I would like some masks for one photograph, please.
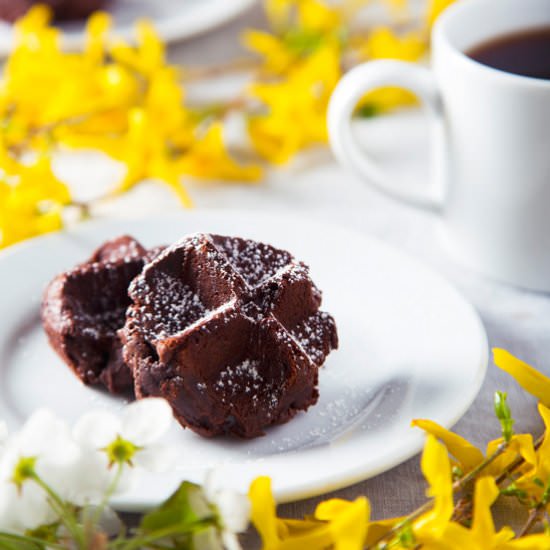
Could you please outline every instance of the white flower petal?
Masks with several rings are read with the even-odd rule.
[[[14,529],[20,531],[31,529],[54,522],[58,519],[50,505],[47,496],[42,488],[33,483],[25,483],[20,492],[16,491],[16,495],[12,499],[11,503],[15,511],[15,518]]]
[[[73,429],[73,435],[76,441],[82,446],[89,449],[99,449],[103,448],[113,441],[121,431],[121,424],[118,417],[107,411],[100,410],[87,413],[78,420]]]
[[[178,453],[173,446],[166,444],[158,444],[141,450],[136,453],[134,461],[135,465],[154,473],[163,473],[172,469],[178,462]]]
[[[108,469],[108,460],[105,453],[92,451],[88,450],[84,450],[77,461],[69,468],[65,470],[64,486],[57,489],[63,498],[77,505],[82,506],[88,504],[98,504],[102,499],[104,494],[111,482],[113,473]]]
[[[167,431],[171,424],[173,416],[172,409],[164,399],[156,398],[147,398],[136,401],[125,408],[122,414],[122,437],[139,446],[144,446],[154,442],[161,438]]]
[[[222,536],[223,545],[225,550],[243,550],[240,544],[237,535],[234,533],[229,531],[223,531]]]
[[[222,490],[217,493],[213,503],[217,508],[222,520],[224,527],[228,530],[234,533],[238,533],[246,531],[249,522],[250,512],[250,504],[249,500],[246,496],[230,490]]]
[[[39,457],[47,454],[50,460],[55,461],[60,463],[69,462],[74,459],[75,448],[71,440],[68,425],[51,411],[44,409],[40,409],[34,413],[27,421],[16,437],[18,447],[20,456],[35,456]]]
[[[227,530],[235,533],[244,532],[247,528],[250,516],[250,503],[247,496],[228,489],[221,489],[223,477],[223,472],[219,469],[208,471],[203,484],[203,490],[208,501],[216,507],[224,526]]]
[[[13,471],[20,457],[17,446],[13,442],[13,440],[10,440],[3,450],[0,459],[0,482],[8,482],[13,476]]]
[[[120,480],[116,488],[115,494],[122,494],[129,491],[136,486],[139,481],[140,477],[140,472],[137,468],[125,467],[120,478]],[[114,474],[114,467],[112,471]]]
[[[19,509],[19,520],[22,526],[26,529],[35,529],[41,526],[52,523],[58,519],[58,516],[51,507],[47,498],[43,491],[35,485],[30,484],[26,484],[23,488],[23,495],[19,498],[23,501]]]
[[[206,474],[202,486],[203,491],[208,501],[211,502],[214,500],[219,482],[218,475],[219,470],[213,469],[209,469]]]
[[[18,526],[17,513],[18,512],[14,504],[17,497],[17,491],[15,485],[6,481],[0,482],[0,531],[5,531],[9,532],[16,531]]]

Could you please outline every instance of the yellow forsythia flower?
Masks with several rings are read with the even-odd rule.
[[[190,207],[191,200],[182,182],[182,176],[250,181],[260,176],[259,168],[252,166],[242,167],[231,158],[222,139],[221,127],[214,123],[207,132],[203,131],[203,118],[186,107],[177,69],[167,64],[165,46],[149,23],[142,21],[137,24],[137,43],[132,45],[119,41],[112,43],[107,36],[112,22],[106,13],[97,13],[89,19],[83,53],[68,53],[61,50],[59,32],[49,25],[51,13],[45,8],[38,5],[16,24],[17,45],[6,65],[0,87],[0,119],[3,125],[0,147],[0,169],[16,176],[21,165],[16,161],[28,153],[47,151],[60,144],[72,147],[99,149],[125,165],[126,173],[115,189],[116,193],[124,192],[145,179],[161,180],[173,189],[183,204]],[[51,227],[60,225],[60,208],[50,220]],[[24,233],[11,231],[10,243]]]
[[[372,31],[366,39],[365,45],[360,48],[359,52],[363,59],[371,60],[376,59],[392,59],[410,62],[417,62],[427,53],[427,42],[422,32],[411,32],[399,37],[389,27],[381,27]],[[411,92],[401,88],[388,86],[371,91],[363,97],[361,104],[364,108],[368,106],[367,111],[376,112],[385,112],[399,106],[416,104],[417,99]]]
[[[510,550],[517,549],[548,550],[550,541],[547,535],[532,535],[513,541],[515,535],[511,528],[503,527],[500,531],[496,532],[491,511],[491,507],[499,495],[499,490],[492,476],[481,477],[476,480],[474,492],[472,525],[469,529],[451,520],[454,511],[453,486],[450,463],[445,446],[437,441],[434,435],[428,434],[421,462],[422,471],[429,485],[428,495],[434,499],[432,508],[411,523],[414,537],[414,545],[431,550]],[[462,449],[464,444],[454,441],[456,447]]]
[[[325,33],[329,33],[339,28],[342,24],[342,18],[339,11],[331,6],[329,3],[316,0],[300,0],[297,5],[298,23],[299,27],[303,29]]]
[[[451,455],[461,464],[466,471],[471,470],[484,460],[484,454],[476,447],[459,435],[444,428],[438,424],[430,420],[424,419],[416,419],[412,421],[412,426],[418,427],[442,441]]]
[[[248,182],[258,181],[262,174],[261,168],[253,165],[242,166],[235,162],[228,153],[223,140],[223,129],[221,123],[217,122],[211,124],[202,138],[197,138],[189,148],[188,152],[178,162],[179,172],[201,179],[214,179],[218,178],[231,181]]]
[[[300,550],[306,548],[313,550],[320,550],[331,546],[332,540],[329,532],[324,523],[308,521],[292,520],[287,522],[278,518],[276,514],[276,505],[271,490],[271,480],[266,477],[259,477],[252,482],[249,491],[249,497],[251,504],[251,520],[261,537],[263,550]]]
[[[351,502],[340,499],[333,499],[320,503],[317,507],[314,515],[316,519],[329,522],[329,529],[334,542],[333,550],[362,550],[364,546],[369,525],[370,509],[370,505],[368,501],[365,497],[358,497],[355,501]]]
[[[486,456],[491,456],[504,441],[502,437],[488,442],[485,455],[467,440],[434,422],[426,419],[414,419],[412,425],[420,428],[441,441],[464,473],[471,471],[483,461]],[[528,434],[514,434],[511,439],[506,450],[497,457],[486,469],[487,473],[499,472],[503,469],[520,455],[524,458],[527,464],[535,464],[536,456],[532,436]]]
[[[271,490],[271,480],[266,477],[259,477],[252,482],[249,491],[249,497],[251,504],[251,520],[261,537],[263,550],[324,550],[331,547],[337,550],[361,550],[364,546],[369,523],[369,503],[365,497],[360,497],[352,502],[339,499],[334,499],[321,503],[316,509],[314,519],[310,520],[290,520],[278,518],[276,514],[276,506]]]
[[[496,532],[491,508],[499,495],[499,489],[492,477],[484,476],[476,480],[474,493],[472,525],[470,529],[466,529],[461,526],[454,524],[453,529],[448,532],[443,549],[450,549],[455,548],[459,549],[466,548],[473,550],[550,550],[550,539],[547,534],[540,534],[530,535],[515,539],[514,531],[506,525]]]
[[[291,68],[293,64],[306,58],[322,45],[332,41],[341,41],[340,34],[344,23],[343,14],[337,7],[315,0],[295,0],[290,2],[277,2],[273,4],[273,9],[280,27],[284,19],[284,24],[279,31],[274,33],[252,30],[246,31],[242,36],[245,46],[263,58],[263,69],[268,73],[280,75]],[[269,11],[270,2],[267,6]]]
[[[134,108],[129,114],[129,129],[125,140],[121,143],[116,143],[114,148],[107,152],[125,164],[127,169],[124,177],[115,190],[117,192],[124,192],[146,179],[159,180],[167,184],[177,195],[183,205],[189,207],[193,204],[182,184],[177,166],[168,149],[162,135],[163,129],[158,120],[152,113],[142,108]]]
[[[546,485],[550,482],[550,410],[539,402],[538,407],[539,413],[543,420],[545,427],[545,431],[543,440],[536,452],[535,460],[528,462],[526,466],[522,467],[521,471],[523,475],[517,479],[515,483],[518,488],[522,490],[537,502],[540,502],[544,494]]]
[[[137,47],[133,47],[121,41],[116,42],[108,49],[114,60],[132,68],[139,73],[150,77],[158,70],[165,67],[165,45],[160,39],[152,25],[147,21],[143,20],[138,22],[136,27],[137,33]]]
[[[291,50],[285,42],[281,38],[266,32],[253,30],[249,30],[242,35],[242,39],[245,46],[252,51],[260,55],[264,60],[264,70],[271,73],[280,74],[287,70],[297,59],[296,52]]]
[[[421,460],[421,469],[429,485],[427,495],[434,499],[434,504],[432,509],[421,516],[413,525],[413,530],[416,538],[423,541],[437,540],[442,535],[450,520],[454,509],[451,467],[447,450],[434,436],[428,434]]]
[[[527,465],[533,466],[536,462],[536,452],[534,446],[533,438],[531,434],[514,434],[509,442],[509,448],[495,459],[486,470],[487,473],[496,474],[500,471],[502,471],[519,456],[523,457]],[[505,442],[501,437],[488,443],[486,449],[486,456],[490,456]]]
[[[518,384],[548,407],[550,407],[550,378],[544,375],[534,368],[514,356],[505,350],[496,348],[492,350],[495,365],[506,372],[514,378]]]
[[[545,427],[545,431],[543,440],[537,452],[536,472],[538,477],[545,480],[550,480],[550,409],[545,406],[540,402],[538,405],[538,410],[543,420]]]
[[[327,32],[331,31],[338,27],[342,24],[342,18],[341,13],[337,6],[333,6],[326,2],[318,0],[266,0],[265,5],[266,12],[271,23],[277,30],[281,31],[293,26],[303,30]]]
[[[259,83],[251,86],[250,95],[260,103],[267,112],[262,115],[251,116],[249,120],[249,135],[257,152],[270,161],[280,163],[287,161],[295,153],[312,145],[325,143],[327,139],[326,112],[330,96],[340,77],[339,46],[332,41],[320,47],[306,59],[294,66],[286,77],[275,83]]]
[[[367,38],[365,46],[360,50],[366,59],[394,59],[412,62],[416,61],[426,54],[427,48],[426,40],[420,32],[410,32],[401,36],[396,35],[389,27],[380,27],[373,30]]]
[[[455,529],[452,534],[456,542],[458,531],[462,531],[462,536],[459,537],[464,548],[468,548],[474,550],[488,550],[501,548],[515,537],[514,533],[510,527],[505,526],[500,531],[496,532],[492,515],[491,507],[499,495],[499,490],[493,478],[487,476],[476,479],[474,494],[474,504],[472,524],[470,530]]]
[[[55,177],[52,171],[49,159],[42,157],[30,165],[20,165],[14,182],[0,181],[0,248],[4,247],[34,236],[60,229],[63,225],[62,215],[62,207],[70,202],[70,195],[66,186]]]

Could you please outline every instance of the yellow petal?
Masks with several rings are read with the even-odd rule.
[[[39,235],[60,230],[63,226],[62,212],[61,209],[57,207],[39,216],[35,220],[35,234]]]
[[[421,461],[421,469],[429,485],[427,495],[434,498],[434,507],[415,523],[415,529],[421,531],[429,531],[437,537],[443,532],[451,517],[454,509],[451,467],[447,449],[444,445],[437,440],[435,436],[428,433]]]
[[[258,477],[251,484],[248,495],[251,503],[251,520],[261,537],[264,549],[278,548],[279,538],[277,530],[276,511],[276,504],[271,491],[271,480],[267,477]]]
[[[427,43],[422,34],[417,32],[411,32],[401,36],[396,35],[390,27],[380,27],[373,30],[369,35],[365,45],[361,48],[361,52],[368,58],[373,59],[394,59],[412,62],[421,58],[427,52]]]
[[[514,378],[518,384],[531,394],[540,400],[545,406],[550,406],[550,379],[531,366],[515,357],[504,349],[493,348],[493,355],[495,365],[506,372]]]
[[[417,542],[423,550],[487,550],[487,548],[477,548],[472,539],[472,535],[470,531],[461,525],[451,522],[446,525],[437,533],[417,528],[419,523],[420,524],[424,521],[423,516],[413,523],[413,531]]]
[[[322,32],[326,33],[336,30],[342,23],[339,11],[329,4],[321,2],[317,0],[302,0],[298,5],[298,22],[301,28],[308,31]]]
[[[243,44],[249,49],[263,57],[264,65],[264,70],[278,74],[286,70],[296,58],[296,57],[283,42],[280,38],[269,33],[255,30],[248,30],[241,35]]]
[[[171,170],[167,171],[163,171],[153,175],[161,181],[169,186],[171,190],[175,193],[182,205],[187,208],[193,208],[193,201],[182,181],[180,176]]]
[[[260,167],[253,165],[241,166],[230,156],[224,142],[222,124],[217,122],[210,125],[205,135],[194,143],[178,164],[181,173],[203,179],[219,179],[243,182],[251,182],[258,181],[262,173]]]
[[[290,520],[280,520],[276,515],[276,504],[271,491],[271,480],[267,477],[259,477],[254,480],[250,487],[248,496],[251,503],[251,520],[261,537],[263,550],[323,550],[331,545],[332,539],[328,524],[310,521]]]
[[[492,505],[498,497],[499,491],[494,479],[488,476],[477,478],[475,486],[474,495],[473,517],[471,530],[473,541],[477,542],[479,548],[497,548],[502,544],[514,538],[514,532],[508,527],[504,527],[497,533],[495,529],[491,508]]]
[[[521,455],[524,459],[527,466],[535,466],[536,462],[536,453],[534,447],[533,439],[531,434],[516,434],[512,436],[507,449],[496,458],[485,470],[486,474],[497,475]],[[498,447],[504,443],[504,439],[500,438],[487,443],[486,456],[490,456],[497,451]]]
[[[462,466],[466,470],[470,470],[482,462],[484,458],[483,453],[464,438],[455,433],[448,430],[433,421],[425,419],[416,419],[412,421],[412,425],[420,428],[439,439],[443,442],[451,454]]]
[[[474,503],[472,529],[478,535],[480,540],[484,540],[489,541],[494,536],[495,532],[493,519],[491,511],[491,506],[499,495],[499,491],[493,478],[486,476],[476,480],[474,495]]]
[[[369,525],[365,542],[366,545],[372,546],[378,541],[387,533],[398,523],[404,520],[406,517],[397,517],[384,520],[372,521]]]
[[[352,502],[339,499],[332,499],[321,503],[317,506],[315,514],[316,519],[324,520],[329,522],[329,528],[332,535],[335,550],[361,550],[364,546],[367,534],[370,511],[370,506],[368,500],[364,497],[360,497]]]
[[[111,25],[111,18],[106,12],[95,12],[89,19],[86,28],[86,35],[85,54],[90,62],[97,63],[102,61],[105,51],[106,37]]]
[[[20,18],[15,25],[16,30],[19,30],[27,32],[34,32],[39,31],[46,27],[51,20],[52,16],[52,9],[43,4],[39,4],[32,7],[28,10],[24,17]]]

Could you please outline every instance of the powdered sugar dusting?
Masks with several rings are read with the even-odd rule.
[[[236,366],[228,366],[220,372],[219,377],[215,385],[219,389],[229,389],[233,396],[241,391],[245,393],[257,392],[260,388],[264,378],[259,374],[258,369],[260,365],[259,361],[247,359]]]
[[[96,339],[104,337],[113,337],[118,329],[124,324],[126,310],[126,306],[120,306],[113,309],[95,312],[81,311],[74,313],[72,317],[73,321],[79,325],[81,334],[84,336]]]
[[[216,246],[223,251],[229,261],[250,286],[256,286],[275,274],[279,270],[285,267],[292,261],[292,257],[288,252],[276,249],[269,245],[249,240],[223,237],[221,238],[214,236],[213,240]]]
[[[133,286],[133,291],[141,297],[142,302],[138,308],[142,331],[146,338],[152,340],[165,338],[179,332],[202,317],[208,314],[209,312],[196,293],[179,278],[164,272],[160,272],[155,275],[154,282],[154,291],[144,276],[136,279]]]
[[[321,365],[330,349],[327,345],[327,339],[330,335],[330,332],[333,327],[333,322],[332,317],[324,312],[319,312],[309,318],[292,330],[292,335],[304,350],[316,364]]]
[[[257,406],[260,402],[269,409],[267,412],[275,410],[279,402],[279,392],[275,390],[272,383],[267,384],[265,379],[260,373],[259,369],[261,365],[260,361],[251,359],[247,359],[235,366],[227,366],[219,373],[219,377],[214,384],[215,389],[222,394],[221,401],[225,403],[227,400],[239,395],[244,394],[249,396],[253,405]]]

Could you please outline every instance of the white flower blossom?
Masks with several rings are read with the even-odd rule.
[[[83,464],[82,475],[90,476],[93,471],[103,481],[99,484],[107,488],[116,470],[110,463],[118,462],[112,454],[118,450],[127,453],[127,457],[120,460],[133,467],[125,467],[116,492],[124,492],[134,482],[138,467],[155,472],[164,471],[172,465],[173,457],[173,449],[159,442],[172,424],[172,411],[166,400],[154,398],[146,398],[127,405],[120,416],[106,411],[96,411],[85,414],[74,426],[73,433],[75,440],[87,454],[87,463]],[[97,481],[92,484],[97,486]]]
[[[246,531],[249,523],[250,513],[250,503],[247,496],[229,489],[223,489],[219,480],[219,473],[215,471],[211,471],[206,477],[203,488],[207,500],[216,508],[222,528],[221,536],[224,547],[228,550],[240,550],[241,548],[236,534]]]
[[[5,440],[0,452],[0,529],[11,531],[21,531],[34,528],[54,520],[56,516],[49,504],[45,491],[32,479],[21,479],[19,488],[14,481],[18,466],[25,460],[31,460],[35,473],[62,497],[65,497],[68,488],[66,474],[75,464],[80,456],[79,449],[72,440],[68,426],[48,410],[39,410],[32,415],[20,431]]]
[[[30,417],[19,432],[9,437],[5,423],[0,422],[0,531],[21,532],[53,522],[58,518],[49,500],[46,490],[39,484],[44,483],[64,501],[80,506],[100,504],[111,489],[122,493],[134,480],[135,466],[154,471],[161,471],[172,465],[175,451],[159,442],[172,423],[172,412],[170,406],[163,399],[143,399],[125,407],[119,416],[105,411],[98,411],[85,414],[75,425],[72,432],[66,423],[47,410],[39,410]],[[122,474],[114,488],[113,483],[118,468],[113,467],[115,462],[122,466]]]

